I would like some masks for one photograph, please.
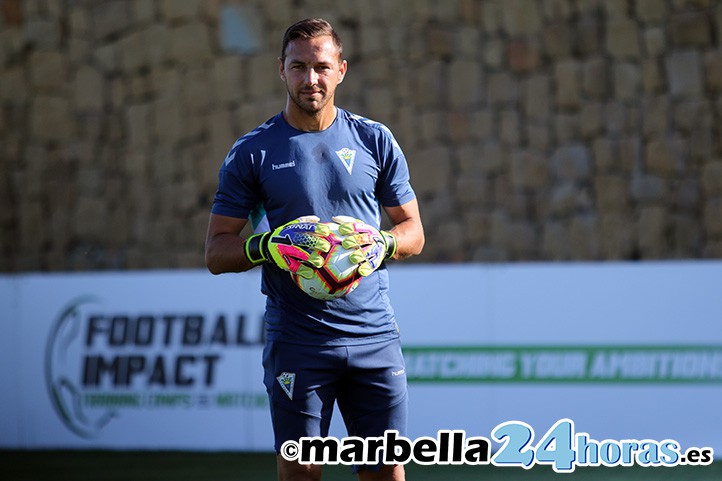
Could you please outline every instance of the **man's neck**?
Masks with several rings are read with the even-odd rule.
[[[331,105],[315,114],[310,114],[301,110],[289,101],[284,110],[284,117],[287,123],[298,130],[310,132],[326,130],[336,120],[337,110],[335,106]]]

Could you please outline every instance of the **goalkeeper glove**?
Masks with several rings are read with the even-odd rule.
[[[319,218],[315,216],[304,216],[287,223],[271,231],[253,235],[248,238],[244,245],[245,255],[254,267],[265,262],[269,262],[284,270],[298,275],[305,278],[311,278],[314,274],[313,269],[322,267],[325,258],[319,252],[328,252],[332,244],[324,237],[330,234],[329,226],[319,222]]]
[[[347,216],[336,216],[331,219],[339,225],[339,233],[344,236],[342,243],[343,247],[354,251],[349,257],[350,261],[359,265],[357,272],[362,276],[368,276],[378,268],[384,260],[392,257],[396,251],[396,240],[393,234],[387,231],[380,231],[358,219]]]

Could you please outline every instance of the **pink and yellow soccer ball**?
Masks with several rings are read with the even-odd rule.
[[[313,276],[306,278],[293,273],[291,275],[292,279],[299,288],[311,297],[321,300],[332,300],[345,296],[357,288],[362,279],[358,272],[358,264],[351,262],[349,258],[353,251],[342,246],[343,235],[339,234],[339,224],[332,222],[326,223],[331,232],[324,238],[331,244],[328,252],[319,252],[325,258],[322,267],[313,269]]]

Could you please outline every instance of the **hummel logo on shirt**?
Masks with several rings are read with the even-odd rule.
[[[279,164],[271,164],[273,170],[278,170],[282,169],[295,167],[295,161],[290,161],[290,162]]]

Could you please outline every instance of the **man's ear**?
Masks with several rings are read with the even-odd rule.
[[[279,64],[279,77],[285,82],[286,80],[284,63],[284,59],[279,57],[278,60]]]
[[[342,60],[342,61],[339,66],[339,79],[338,84],[342,83],[344,79],[347,72],[348,65],[346,60]]]

